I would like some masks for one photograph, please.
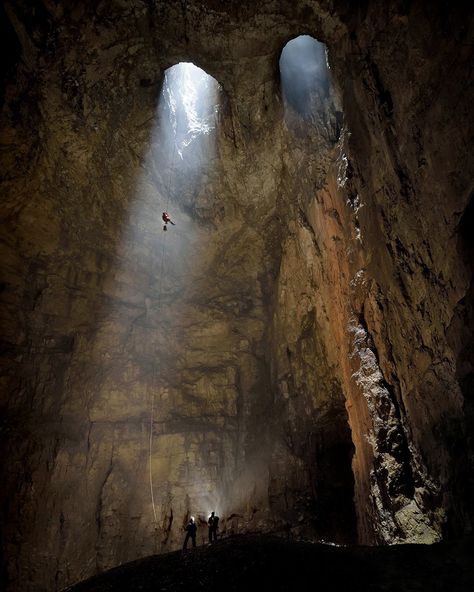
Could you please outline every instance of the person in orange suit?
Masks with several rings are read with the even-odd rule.
[[[175,225],[175,224],[171,219],[168,213],[167,212],[163,212],[162,215],[162,219],[164,223],[163,230],[166,231],[167,229],[167,224],[169,223],[173,225]]]

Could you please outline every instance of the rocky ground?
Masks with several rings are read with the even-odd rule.
[[[400,592],[437,591],[466,592],[474,589],[474,566],[472,559],[474,548],[474,538],[432,545],[401,545],[385,547],[366,547],[358,546],[338,547],[330,545],[291,541],[271,536],[243,535],[219,541],[213,546],[201,546],[194,550],[150,557],[123,565],[67,589],[67,592],[143,591],[215,590],[244,590],[251,587],[263,590],[335,590]]]

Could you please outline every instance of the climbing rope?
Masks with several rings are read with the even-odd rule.
[[[150,490],[155,526],[157,521],[156,510],[154,498],[153,476],[152,465],[152,454],[153,434],[154,412],[154,404],[155,396],[154,387],[156,383],[157,373],[157,356],[155,356],[153,360],[152,369],[152,394],[151,401],[150,422],[149,445],[149,472]],[[162,246],[160,268],[158,288],[158,292],[157,309],[159,309],[161,302],[161,292],[165,253],[165,236],[163,239]]]
[[[149,440],[149,477],[151,501],[152,505],[155,529],[157,525],[157,517],[154,496],[153,471],[152,466],[153,427],[154,421],[154,409],[155,393],[153,389],[152,391],[150,417]],[[158,287],[157,310],[161,307],[162,287],[165,257],[166,255],[166,232],[162,242],[160,269],[158,279]],[[176,126],[174,135],[173,150],[170,162],[170,168],[168,180],[168,185],[166,195],[166,205],[165,210],[167,213],[169,205],[172,175],[174,160],[175,160],[178,128],[178,121],[176,118]],[[152,376],[153,388],[156,383],[157,375],[158,358],[156,355],[153,360],[152,371]],[[165,75],[165,88],[167,87],[166,74]]]

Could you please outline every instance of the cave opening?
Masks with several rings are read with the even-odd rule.
[[[156,131],[152,141],[151,156],[154,160],[153,167],[161,176],[161,190],[167,204],[171,200],[177,208],[190,208],[199,190],[200,178],[210,172],[216,153],[216,135],[222,88],[216,80],[200,68],[189,62],[181,62],[170,67],[165,71],[158,105]]]
[[[219,107],[219,94],[222,88],[215,79],[200,68],[189,62],[181,62],[165,70],[161,99],[164,104],[164,112],[167,116],[170,131],[171,131],[178,155],[183,161],[185,152],[190,152],[191,145],[200,137],[210,135],[216,128],[216,123]]]
[[[294,111],[303,118],[307,120],[313,119],[318,105],[329,97],[330,87],[330,79],[325,45],[309,35],[301,35],[287,42],[282,51],[279,62],[280,77],[285,109]]]

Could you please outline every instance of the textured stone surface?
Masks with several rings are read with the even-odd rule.
[[[392,508],[382,521],[372,520],[378,540],[408,539],[431,540],[445,531],[471,528],[468,506],[471,485],[466,460],[473,455],[465,438],[470,428],[464,421],[464,408],[472,395],[466,387],[463,393],[458,383],[457,356],[447,338],[457,304],[467,293],[472,276],[470,264],[466,265],[460,249],[459,222],[471,196],[472,160],[465,148],[473,130],[469,110],[470,91],[462,82],[470,52],[464,41],[471,35],[461,9],[449,11],[440,7],[429,13],[418,3],[409,8],[395,7],[382,15],[375,5],[369,8],[366,22],[384,22],[392,42],[383,43],[375,30],[354,23],[349,26],[359,47],[367,49],[341,67],[345,70],[343,100],[348,127],[352,133],[348,143],[353,168],[349,185],[357,205],[363,257],[354,307],[356,328],[354,347],[369,375],[361,386],[368,403],[376,442],[371,488],[375,508]],[[393,491],[382,490],[391,482]],[[361,331],[367,334],[359,343]]]
[[[351,540],[357,530],[360,542],[432,542],[470,529],[472,514],[472,203],[471,114],[469,20],[461,8],[424,8],[421,2],[365,3],[356,9],[343,2],[193,3],[106,2],[69,5],[45,2],[6,3],[2,26],[13,50],[6,66],[1,123],[2,217],[2,455],[5,460],[2,492],[4,571],[12,590],[53,590],[125,561],[178,547],[189,512],[203,518],[215,507],[228,531],[285,529],[297,536]],[[165,147],[166,122],[157,110],[165,68],[189,60],[202,67],[222,85],[215,133],[191,144],[193,172]],[[326,43],[337,93],[315,98],[310,122],[284,106],[278,79],[278,59],[286,40],[306,32]],[[167,207],[178,224],[165,234],[161,231],[160,214]],[[151,463],[156,522],[150,494],[150,427],[152,422]]]

